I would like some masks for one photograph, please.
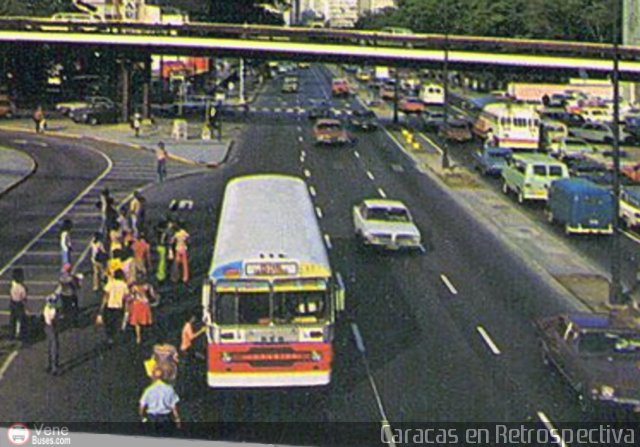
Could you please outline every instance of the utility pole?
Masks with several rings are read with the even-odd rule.
[[[619,212],[620,210],[620,159],[619,136],[619,52],[618,35],[620,15],[619,0],[613,0],[613,15],[614,19],[613,32],[613,71],[612,75],[614,107],[613,110],[613,123],[612,127],[613,133],[613,189],[612,193],[614,197],[613,224],[613,234],[611,246],[611,282],[609,292],[609,304],[614,305],[620,305],[625,303],[621,282],[621,233]]]
[[[449,95],[449,75],[448,71],[449,57],[449,41],[448,18],[448,0],[443,0],[444,19],[443,17],[445,39],[444,44],[443,79],[444,98],[443,123],[445,129],[448,125]],[[448,144],[446,138],[443,138],[442,145],[443,152],[442,155],[442,169],[450,169],[450,163],[448,151]]]

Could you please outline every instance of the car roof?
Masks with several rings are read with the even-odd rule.
[[[336,124],[341,125],[341,123],[339,120],[330,118],[326,118],[324,119],[319,119],[316,123],[315,125],[318,126],[325,124],[323,125],[334,125]]]
[[[513,155],[513,158],[526,162],[540,162],[557,165],[563,165],[563,163],[554,158],[550,156],[545,154],[535,153],[518,153]]]
[[[402,202],[398,200],[386,199],[366,199],[362,202],[369,208],[400,208],[407,209],[406,205]]]
[[[603,329],[610,330],[614,329],[629,330],[639,330],[640,327],[630,319],[622,314],[608,313],[588,313],[578,313],[566,315],[568,320],[580,328],[587,329]]]

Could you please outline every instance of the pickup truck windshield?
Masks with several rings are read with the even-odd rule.
[[[406,210],[398,208],[393,209],[377,208],[373,208],[368,210],[367,215],[367,219],[372,220],[379,220],[393,222],[410,222],[411,220]]]

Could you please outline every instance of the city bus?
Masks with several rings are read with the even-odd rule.
[[[486,140],[488,136],[493,136],[492,144],[497,147],[518,150],[537,150],[539,146],[539,130],[540,122],[538,113],[533,105],[525,104],[503,103],[488,103],[482,110],[474,124],[473,131],[476,136]]]
[[[327,385],[331,379],[333,352],[332,342],[337,314],[344,309],[345,291],[341,276],[333,273],[306,183],[297,177],[272,174],[237,177],[229,181],[225,190],[211,264],[202,291],[203,320],[207,326],[208,350],[208,386],[215,388],[317,386]]]

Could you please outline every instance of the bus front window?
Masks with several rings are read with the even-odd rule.
[[[269,293],[222,293],[217,296],[216,303],[216,321],[222,325],[245,324],[261,324],[270,317],[269,308]]]
[[[321,292],[276,292],[274,296],[274,315],[275,321],[281,323],[304,322],[316,322],[326,317],[327,307],[327,293]]]

